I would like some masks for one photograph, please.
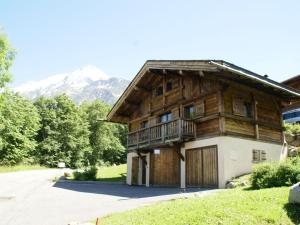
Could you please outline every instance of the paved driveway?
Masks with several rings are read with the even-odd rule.
[[[53,177],[63,173],[59,170],[41,170],[39,171],[29,171],[0,174],[0,225],[66,225],[72,221],[85,221],[114,212],[122,211],[154,203],[154,202],[193,195],[203,195],[211,193],[216,190],[194,189],[189,189],[184,192],[178,188],[157,188],[135,187],[119,184],[96,184],[59,182],[55,183],[51,181]]]

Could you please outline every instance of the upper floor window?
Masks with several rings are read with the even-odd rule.
[[[166,92],[171,91],[173,89],[172,82],[173,81],[168,81],[166,84]]]
[[[191,105],[184,107],[184,117],[188,119],[192,119],[195,115],[195,109],[194,105]]]
[[[243,98],[239,97],[234,97],[233,100],[233,113],[234,115],[243,116],[250,118],[254,117],[253,116],[252,102],[246,101]]]
[[[253,112],[252,107],[252,103],[250,102],[244,102],[245,110],[245,116],[249,118],[252,118],[252,110]]]
[[[163,95],[163,87],[161,86],[159,86],[153,90],[155,91],[153,92],[154,96],[159,96]]]
[[[143,129],[144,128],[148,128],[149,126],[149,124],[147,120],[146,121],[142,121],[140,124],[140,128]]]
[[[159,120],[160,123],[167,122],[172,120],[172,114],[173,113],[170,112],[160,115]]]

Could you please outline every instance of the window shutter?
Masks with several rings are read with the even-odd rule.
[[[151,116],[153,117],[149,117],[149,125],[152,126],[156,125],[157,119],[155,116]]]
[[[179,108],[176,108],[172,109],[172,114],[173,118],[171,119],[178,119],[179,117]]]
[[[204,100],[202,100],[198,102],[195,104],[195,115],[198,116],[204,116],[205,112],[205,107]]]
[[[259,157],[260,159],[259,154],[259,150],[253,150],[253,155],[252,158],[253,156],[252,160],[255,162],[255,161],[259,161]]]
[[[266,160],[266,152],[265,151],[261,151],[261,160]]]
[[[232,103],[233,109],[233,114],[236,115],[240,116],[244,116],[246,115],[246,111],[244,103],[244,100],[240,97],[234,97],[233,100],[233,105]]]

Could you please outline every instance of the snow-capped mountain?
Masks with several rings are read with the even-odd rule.
[[[17,92],[30,99],[35,99],[40,96],[52,97],[56,95],[64,93],[71,97],[75,102],[80,103],[85,100],[91,100],[100,99],[112,105],[116,100],[122,93],[125,89],[130,81],[120,78],[113,77],[111,78],[101,70],[99,68],[90,65],[74,71],[69,73],[65,73],[52,76],[42,80],[36,81],[30,81],[12,89]]]

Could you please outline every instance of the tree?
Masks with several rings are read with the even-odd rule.
[[[62,161],[66,163],[67,166],[75,168],[88,165],[88,162],[85,156],[90,154],[91,149],[89,145],[89,126],[85,117],[85,115],[81,110],[70,98],[65,95],[60,95],[54,98],[48,98],[40,97],[35,103],[36,106],[41,117],[41,129],[38,131],[37,140],[39,144],[36,152],[41,164],[49,166],[56,166],[58,162]]]
[[[5,85],[5,84],[11,81],[11,74],[9,70],[10,66],[11,66],[15,56],[15,52],[10,45],[10,44],[6,35],[0,30],[0,89],[6,86]]]
[[[91,154],[88,156],[90,164],[95,165],[100,164],[104,162],[108,162],[110,164],[116,163],[117,164],[124,163],[126,160],[126,156],[124,138],[126,128],[124,126],[103,121],[110,109],[109,105],[99,100],[96,100],[91,102],[87,101],[83,102],[81,106],[83,110],[86,114],[90,127],[90,137],[89,137],[92,150]]]
[[[14,165],[23,161],[26,159],[28,160],[36,146],[36,142],[34,138],[39,127],[39,123],[40,119],[39,115],[36,109],[32,103],[19,95],[8,91],[1,93],[3,104],[0,108],[0,165]]]

